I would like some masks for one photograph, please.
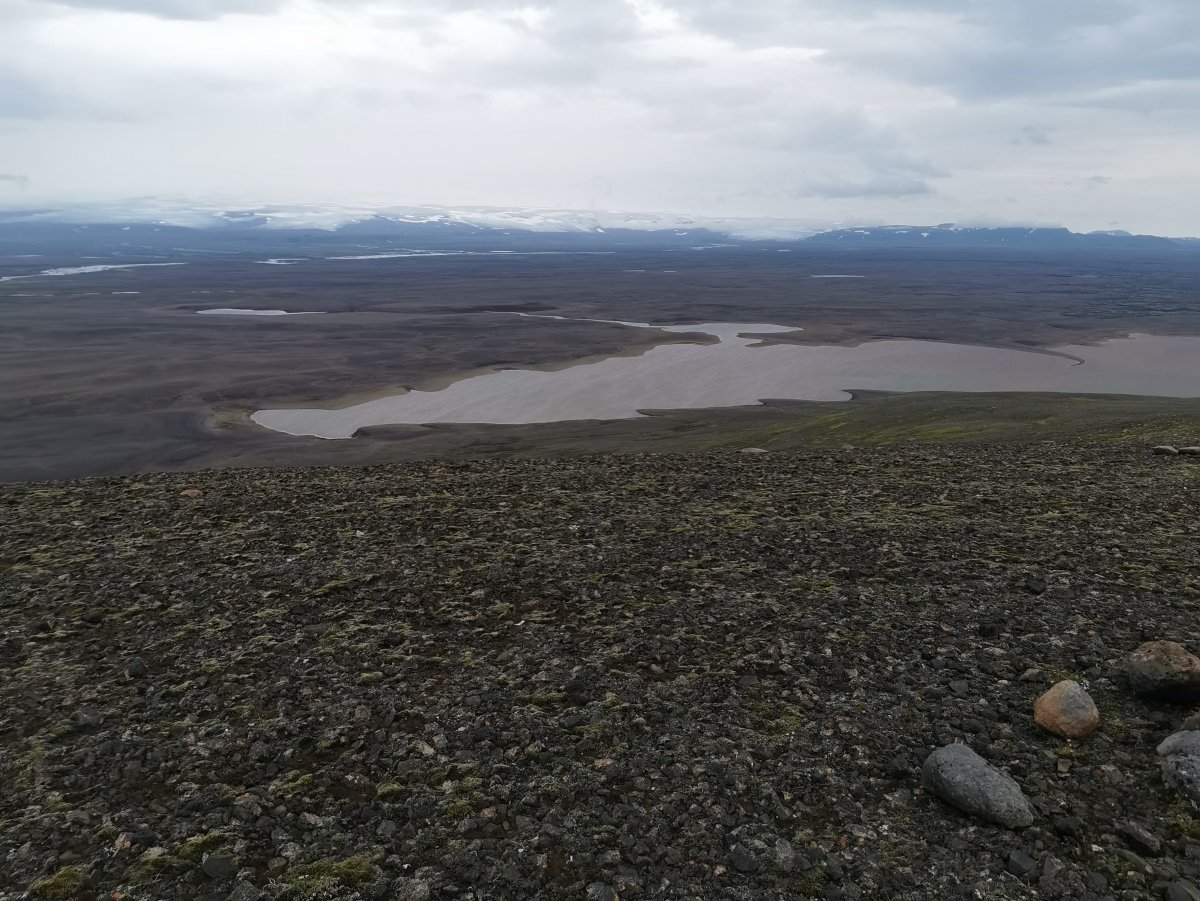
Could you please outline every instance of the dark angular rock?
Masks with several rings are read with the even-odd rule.
[[[776,840],[773,850],[774,854],[774,860],[777,867],[784,872],[790,872],[797,866],[797,854],[791,843],[782,837]]]
[[[215,854],[204,855],[200,868],[204,875],[212,879],[224,879],[237,873],[238,865],[237,859],[231,855]]]
[[[1055,831],[1062,835],[1074,837],[1080,835],[1082,831],[1082,822],[1078,817],[1072,816],[1059,816],[1053,822],[1053,826]]]
[[[1032,873],[1037,866],[1036,860],[1026,852],[1021,850],[1017,850],[1009,853],[1006,863],[1006,870],[1017,877],[1022,878]]]
[[[262,895],[259,889],[251,883],[246,881],[239,881],[235,886],[233,890],[228,897],[227,901],[259,901]]]
[[[1118,848],[1113,852],[1115,856],[1125,861],[1129,869],[1134,872],[1147,877],[1153,876],[1154,871],[1150,864],[1143,858],[1134,852],[1123,848]]]
[[[564,685],[564,692],[569,699],[577,703],[583,703],[590,699],[591,693],[590,689],[586,681],[578,677],[572,677],[567,680]]]
[[[396,880],[391,884],[389,893],[387,897],[393,901],[429,901],[433,896],[432,888],[425,880],[418,878],[401,878]],[[589,899],[592,897],[589,889]]]
[[[1119,827],[1119,832],[1134,851],[1145,856],[1156,857],[1162,854],[1162,841],[1141,824],[1130,822]]]
[[[1024,586],[1026,590],[1033,594],[1038,595],[1044,594],[1048,587],[1047,583],[1043,578],[1037,577],[1027,577],[1024,581]]]
[[[759,862],[753,853],[746,847],[739,843],[733,846],[730,850],[730,860],[732,864],[739,872],[746,873],[752,873],[757,871],[760,866]]]
[[[1105,874],[1097,871],[1089,871],[1086,878],[1088,888],[1097,893],[1103,893],[1107,892],[1108,886],[1108,879]]]
[[[1067,881],[1072,877],[1065,864],[1060,860],[1052,856],[1047,856],[1042,865],[1040,878],[1037,883],[1040,891],[1044,894],[1051,897],[1059,897],[1065,893]]]
[[[913,764],[909,757],[903,754],[897,754],[890,762],[888,766],[889,774],[895,777],[904,777],[909,775],[913,768]]]

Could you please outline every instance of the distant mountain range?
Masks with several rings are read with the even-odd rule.
[[[154,198],[100,205],[95,203],[33,209],[0,209],[0,223],[35,223],[145,225],[212,230],[264,229],[297,231],[314,230],[345,233],[378,234],[412,233],[417,226],[420,231],[511,232],[576,235],[636,232],[667,234],[707,233],[745,240],[795,240],[829,228],[829,223],[816,220],[724,217],[720,218],[668,214],[528,208],[408,206],[378,207],[292,205],[261,205],[241,207]]]
[[[890,226],[863,228],[844,228],[825,231],[806,237],[805,243],[856,248],[883,247],[974,247],[1040,249],[1170,249],[1182,246],[1195,239],[1176,239],[1147,235],[1134,235],[1124,231],[1104,231],[1077,233],[1064,228],[1026,227],[958,227],[951,223],[933,226]]]
[[[734,218],[726,219],[622,212],[476,207],[447,208],[430,206],[375,208],[268,205],[237,208],[155,199],[119,204],[99,204],[0,210],[0,255],[94,252],[131,255],[179,251],[236,254],[297,254],[377,250],[452,251],[609,250],[786,244],[845,249],[972,248],[1039,250],[1157,250],[1200,249],[1200,241],[1106,231],[1081,234],[1062,228],[1024,227],[961,227],[957,225],[841,227],[800,219]]]

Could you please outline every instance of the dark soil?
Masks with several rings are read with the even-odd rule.
[[[110,899],[439,898],[469,899],[804,898],[1158,899],[1180,879],[1200,884],[1200,818],[1162,785],[1153,747],[1193,711],[1135,700],[1121,677],[1123,660],[1143,639],[1170,638],[1198,649],[1200,461],[1150,456],[1145,446],[1043,444],[428,463],[359,469],[236,470],[0,488],[0,897]],[[926,794],[917,770],[931,748],[963,740],[1020,783],[1037,811],[1033,826],[1016,832],[970,820]],[[1083,681],[1103,712],[1100,731],[1070,744],[1035,728],[1031,704],[1051,682],[1069,676]]]

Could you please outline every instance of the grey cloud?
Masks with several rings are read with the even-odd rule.
[[[1023,0],[1010,0],[1003,4],[970,4],[970,11],[959,20],[959,33],[948,43],[922,41],[920,33],[909,33],[904,41],[888,46],[847,47],[834,51],[830,57],[847,65],[870,68],[918,83],[936,85],[961,98],[989,101],[1023,96],[1052,98],[1063,103],[1084,102],[1093,92],[1148,81],[1180,81],[1200,78],[1200,5],[1182,5],[1171,0],[1143,0],[1136,4],[1123,2],[1046,4]]]
[[[773,34],[776,40],[782,30],[793,38],[810,30],[814,15],[862,18],[870,17],[891,11],[910,12],[953,12],[962,5],[958,0],[848,0],[841,2],[834,0],[666,0],[665,5],[700,29],[731,40],[755,43],[771,43]]]
[[[547,40],[553,43],[570,45],[608,43],[627,40],[635,36],[638,29],[638,20],[633,8],[622,0],[560,0],[551,4],[542,4],[547,15],[542,30]]]
[[[1200,5],[1193,0],[963,0],[659,0],[662,4],[705,35],[747,46],[818,47],[832,63],[919,84],[936,85],[957,96],[987,101],[1018,96],[1061,96],[1080,103],[1096,92],[1143,83],[1200,79]],[[513,17],[518,9],[537,13],[527,31],[543,50],[493,75],[521,80],[554,79],[577,83],[595,78],[605,67],[645,65],[628,52],[639,36],[634,6],[624,0],[422,0],[393,6],[361,0],[316,0],[318,9],[368,11],[381,22],[392,20],[398,28],[428,29],[448,13],[473,11]],[[21,9],[94,9],[133,12],[164,18],[202,20],[237,13],[270,14],[287,8],[293,0],[30,0]]]
[[[0,119],[35,119],[51,118],[64,112],[70,107],[70,103],[54,96],[52,91],[29,76],[0,68]]]
[[[1065,32],[1120,26],[1138,16],[1140,11],[1157,7],[1162,8],[1175,5],[1174,0],[1057,0],[1049,4],[1038,0],[1008,0],[1004,3],[993,3],[982,0],[968,0],[966,18],[971,22],[1003,34],[1036,39]]]
[[[579,0],[535,0],[523,3],[518,0],[426,0],[389,7],[369,0],[317,0],[317,6],[333,11],[360,8],[370,9],[385,18],[391,17],[399,24],[428,21],[446,13],[465,12],[510,13],[525,9],[546,13],[551,21],[551,30],[559,32],[569,40],[574,35],[591,41],[601,35],[619,33],[623,28],[622,20],[634,19],[632,8],[621,0],[596,0],[590,3]],[[169,19],[206,20],[233,14],[271,15],[287,7],[290,0],[32,0],[42,6],[129,12]]]
[[[825,216],[925,211],[947,220],[1011,205],[1012,214],[1059,218],[1098,228],[1116,214],[1148,218],[1140,230],[1191,228],[1190,211],[1200,202],[1190,170],[1200,124],[1200,0],[233,0],[0,0],[0,116],[6,168],[28,174],[39,192],[130,191],[275,193],[285,200],[321,194],[427,202],[584,204],[599,173],[632,208],[694,210],[751,203],[763,214]],[[78,160],[56,149],[76,139],[95,151]],[[80,11],[132,12],[170,22],[84,15]],[[953,192],[941,186],[953,170]]]
[[[1059,96],[1071,101],[1083,99],[1091,92],[1134,83],[1200,79],[1200,4],[1190,0],[980,0],[722,0],[667,0],[668,4],[695,27],[714,36],[750,46],[803,46],[825,49],[827,59],[851,69],[867,69],[892,78],[941,87],[955,96],[986,101],[1021,96]]]
[[[1056,129],[1048,126],[1031,124],[1021,128],[1020,133],[1013,141],[1014,144],[1049,145],[1053,143],[1052,134]]]
[[[916,16],[948,16],[967,25],[1002,34],[1041,37],[1079,28],[1109,27],[1121,24],[1151,9],[1163,12],[1188,11],[1190,0],[1054,0],[1053,4],[1038,0],[1005,0],[1004,4],[989,0],[664,0],[666,5],[701,29],[732,40],[773,41],[783,34],[792,40],[799,36],[819,34],[828,19],[860,23]]]
[[[268,14],[281,8],[282,0],[54,0],[43,5],[122,12],[131,12],[169,19],[200,20],[217,18],[224,15],[241,13]]]
[[[326,7],[364,5],[375,24],[386,29],[420,35],[422,42],[431,47],[451,44],[455,38],[454,29],[447,27],[447,14],[469,12],[490,14],[487,18],[502,23],[521,41],[519,50],[495,57],[486,54],[461,58],[438,88],[444,92],[455,92],[468,83],[467,92],[508,87],[554,94],[600,81],[606,74],[643,73],[680,66],[680,62],[639,56],[640,24],[634,7],[625,0],[535,0],[523,3],[509,0],[422,0],[399,9],[372,6],[361,0],[325,0]]]
[[[851,180],[828,177],[810,182],[792,192],[792,196],[831,199],[870,198],[905,198],[935,194],[935,189],[928,181],[916,177],[901,175],[881,175],[859,180]]]
[[[634,67],[630,52],[638,33],[638,19],[632,7],[623,0],[558,0],[551,4],[533,4],[543,14],[535,26],[524,26],[522,30],[535,46],[536,51],[524,58],[493,67],[488,74],[491,83],[501,83],[505,80],[520,79],[553,86],[563,82],[576,84],[595,80],[608,70]],[[654,68],[640,61],[636,68]]]
[[[20,189],[24,190],[29,188],[31,181],[27,176],[15,174],[0,173],[0,184],[10,184]]]
[[[912,148],[912,141],[896,127],[874,120],[859,109],[815,104],[805,95],[776,95],[759,87],[677,86],[667,88],[644,87],[633,94],[672,127],[697,139],[797,154],[816,153],[831,154],[880,176],[908,175],[934,178],[948,176],[946,170]]]
[[[66,80],[50,82],[45,78],[0,68],[0,120],[30,121],[69,120],[103,122],[123,122],[146,121],[178,108],[188,89],[195,91],[195,97],[188,98],[195,107],[199,98],[220,101],[222,93],[230,94],[237,88],[234,83],[209,76],[188,78],[166,73],[156,80],[133,81],[122,84],[112,81],[105,91],[90,94],[76,89],[77,84],[85,84],[90,72],[78,81]]]
[[[901,174],[934,178],[945,178],[951,175],[949,171],[926,158],[897,147],[887,150],[861,152],[859,157],[861,162],[873,171],[883,174]]]

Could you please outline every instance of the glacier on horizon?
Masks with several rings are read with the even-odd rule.
[[[125,202],[66,204],[32,210],[0,210],[0,221],[49,222],[76,224],[152,224],[193,228],[250,227],[276,229],[317,229],[333,231],[359,223],[380,220],[397,223],[469,226],[482,229],[553,233],[601,233],[614,229],[718,233],[741,239],[798,239],[838,226],[819,220],[755,217],[719,217],[606,210],[579,210],[548,208],[509,208],[485,206],[446,207],[430,205],[398,206],[271,204],[221,204],[162,198],[142,198]]]

